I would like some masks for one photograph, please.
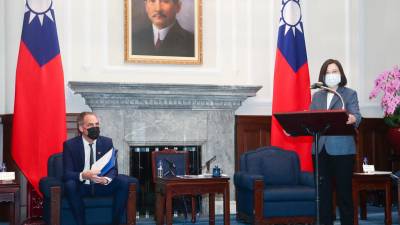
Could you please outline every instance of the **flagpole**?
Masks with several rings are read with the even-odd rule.
[[[308,133],[313,136],[315,153],[315,167],[314,171],[315,177],[315,192],[316,198],[315,196],[316,208],[316,225],[320,225],[320,206],[319,187],[319,159],[318,144],[321,134],[325,133],[326,131],[329,127],[327,124],[321,132],[316,131],[312,131],[308,128],[306,128],[307,133]]]
[[[311,102],[311,93],[308,88],[310,84],[306,49],[302,19],[300,0],[282,0],[282,6],[280,12],[281,16],[279,21],[278,36],[274,76],[274,82],[272,108],[272,113],[294,111],[300,111],[307,110]],[[272,120],[271,125],[271,145],[289,149],[295,149],[299,156],[302,171],[308,171],[312,170],[312,161],[308,160],[311,156],[310,152],[312,143],[311,139],[304,140],[295,138],[288,140],[279,127],[276,120]],[[319,188],[317,185],[316,190],[316,215],[317,225],[319,225]],[[314,141],[319,138],[319,131],[309,130],[309,136],[314,136]],[[318,177],[318,169],[314,175]]]
[[[315,150],[315,178],[316,182],[315,186],[316,192],[316,199],[315,197],[316,205],[316,225],[320,225],[320,209],[319,211],[320,206],[319,189],[319,155],[318,148],[319,136],[320,136],[319,132],[314,132],[313,135]]]

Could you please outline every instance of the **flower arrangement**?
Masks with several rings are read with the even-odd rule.
[[[381,105],[384,111],[385,116],[384,121],[388,126],[393,127],[400,127],[400,70],[398,66],[395,66],[393,69],[385,71],[379,74],[375,81],[375,85],[369,96],[370,99],[375,98],[382,90],[383,94],[381,101]]]

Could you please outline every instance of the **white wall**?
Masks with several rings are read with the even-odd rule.
[[[5,111],[5,97],[6,93],[5,88],[5,18],[4,16],[0,16],[0,114]],[[5,3],[4,1],[0,1],[0,15],[4,15],[5,13],[5,6],[4,8]]]
[[[165,65],[129,64],[124,62],[123,13],[124,1],[96,0],[54,0],[55,10],[66,81],[97,81],[120,82],[156,83],[220,84],[229,85],[263,85],[256,98],[249,99],[235,114],[250,114],[267,115],[271,114],[272,87],[278,25],[280,13],[280,1],[268,0],[203,0],[203,37],[204,61],[203,65]],[[367,117],[380,117],[381,112],[378,102],[369,100],[368,96],[377,73],[400,62],[398,54],[400,47],[395,41],[400,40],[400,32],[398,28],[400,0],[338,0],[334,1],[330,0],[302,0],[303,18],[310,71],[311,82],[316,81],[321,63],[328,58],[337,58],[342,62],[349,81],[349,86],[357,90],[363,115]],[[0,66],[2,57],[6,60],[5,72],[0,67],[0,88],[0,114],[13,112],[15,70],[24,6],[24,1],[6,0],[0,2],[0,11],[6,17],[0,18],[0,49],[5,42],[5,51],[0,51]],[[81,98],[67,91],[67,112],[77,112],[88,109]]]
[[[400,65],[400,31],[399,26],[400,16],[399,12],[400,6],[400,1],[394,0],[387,0],[383,1],[375,0],[370,0],[366,2],[365,13],[362,18],[365,20],[364,27],[364,39],[362,48],[363,50],[360,54],[360,56],[364,56],[364,60],[361,73],[363,78],[365,78],[371,82],[366,83],[360,87],[361,91],[365,92],[372,89],[373,85],[373,80],[370,78],[386,69],[392,68],[393,65]],[[373,109],[375,105],[379,105],[379,99],[376,101],[367,101],[371,105],[367,105],[366,109]],[[381,12],[378,14],[375,12]]]
[[[24,10],[24,1],[17,1],[7,0],[0,5],[1,9],[4,21],[3,25],[1,30],[4,30],[2,38],[4,38],[5,50],[0,52],[5,59],[5,65],[3,70],[0,70],[3,74],[0,77],[4,78],[4,91],[5,95],[0,99],[5,99],[3,105],[0,109],[5,110],[1,112],[1,114],[6,113],[12,113],[13,111],[14,92],[15,80],[16,65],[19,45],[22,28],[22,21]]]

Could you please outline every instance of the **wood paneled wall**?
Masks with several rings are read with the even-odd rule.
[[[270,145],[271,141],[270,142],[271,126],[271,116],[236,116],[235,129],[235,171],[239,170],[239,159],[242,154],[247,151],[256,149],[258,147]]]
[[[369,162],[370,163],[375,165],[376,170],[391,170],[396,171],[400,169],[398,157],[394,155],[386,139],[387,127],[381,118],[363,118],[356,137],[357,143],[357,151],[355,169],[358,172],[362,170],[362,161],[363,157],[367,157]],[[235,169],[238,170],[240,155],[247,151],[255,149],[262,146],[270,145],[271,121],[271,116],[236,116],[236,130]]]
[[[377,170],[391,170],[396,171],[400,169],[399,157],[393,154],[393,152],[386,138],[386,134],[388,129],[381,118],[363,118],[359,130],[357,137],[357,149],[356,170],[361,172],[361,163],[363,157],[367,157],[370,163],[374,164]],[[271,121],[271,116],[236,116],[235,131],[235,168],[238,169],[238,160],[241,154],[247,151],[255,149],[262,146],[270,145]],[[1,115],[3,126],[3,145],[4,159],[10,171],[16,169],[15,164],[11,157],[11,143],[12,115]],[[68,138],[70,138],[77,135],[76,118],[78,114],[67,114],[67,126]]]
[[[396,158],[390,145],[386,137],[388,131],[388,127],[384,124],[383,119],[379,118],[363,118],[359,128],[357,147],[357,154],[359,157],[359,161],[357,165],[360,172],[361,171],[362,165],[362,161],[363,157],[367,157],[370,164],[374,164],[376,170],[391,170],[396,171],[399,169],[399,165],[398,160],[391,160]]]
[[[13,117],[10,113],[6,115],[0,115],[3,126],[3,159],[6,163],[8,171],[17,171],[16,177],[17,179],[24,176],[20,176],[21,172],[12,158],[11,151],[11,145],[12,125]],[[38,194],[34,190],[28,183],[26,187],[21,187],[21,194],[20,198],[22,203],[26,202],[27,214],[26,212],[27,218],[33,217],[42,216],[42,201]],[[78,114],[73,113],[66,115],[67,137],[70,138],[76,136],[78,133],[77,129],[76,120]],[[4,219],[4,217],[0,212],[0,217]],[[25,204],[21,204],[21,208],[25,206]],[[18,181],[21,183],[25,183],[26,182]],[[23,220],[24,218],[20,218]],[[62,149],[59,150],[62,151]]]
[[[11,143],[12,127],[13,115],[11,114],[7,114],[5,115],[0,115],[1,119],[2,119],[3,129],[3,158],[6,163],[8,170],[13,171],[14,171],[18,170],[16,165],[11,155]],[[78,115],[77,113],[68,113],[66,116],[67,135],[67,139],[75,136],[78,134],[76,122],[76,119]]]

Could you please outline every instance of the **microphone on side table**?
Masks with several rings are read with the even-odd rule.
[[[204,165],[203,164],[202,169],[206,169],[207,173],[210,173],[210,166],[212,162],[216,160],[216,155],[213,156],[213,157],[206,161]]]

